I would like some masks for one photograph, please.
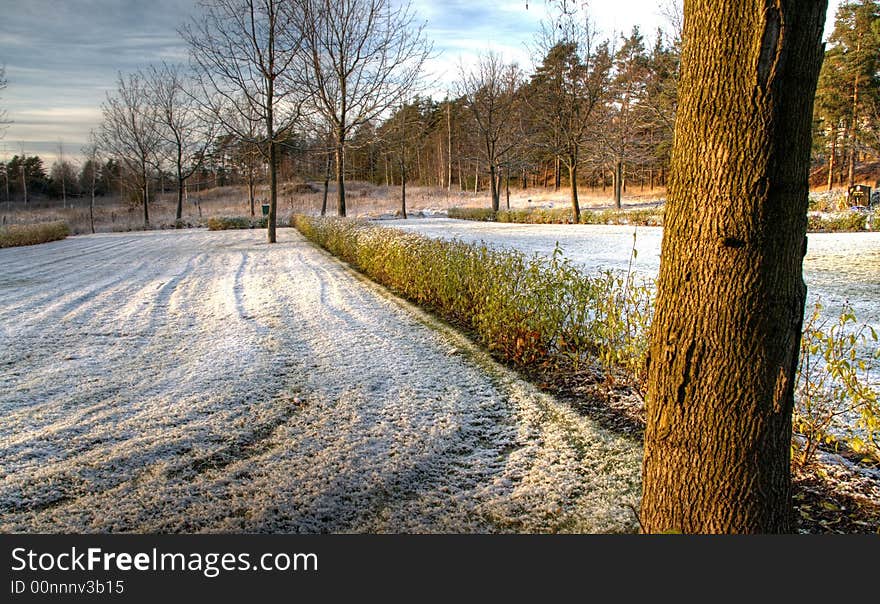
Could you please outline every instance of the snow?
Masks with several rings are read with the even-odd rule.
[[[637,275],[656,278],[659,270],[662,228],[601,225],[540,225],[479,222],[448,219],[382,222],[382,226],[391,226],[434,237],[457,238],[466,242],[483,242],[496,247],[516,249],[531,254],[550,255],[558,242],[567,258],[590,272],[607,269],[627,271],[634,240],[637,256],[633,263],[633,270]],[[846,300],[851,304],[860,322],[866,322],[880,330],[880,232],[818,233],[808,235],[808,252],[804,262],[804,274],[808,289],[808,306],[818,299],[826,306],[828,316],[838,314]]]
[[[281,229],[278,244],[269,247],[262,231],[173,231],[82,236],[34,247],[0,250],[0,532],[634,532],[639,495],[641,444],[605,431],[504,369],[455,331],[392,296],[304,241],[296,231]]]

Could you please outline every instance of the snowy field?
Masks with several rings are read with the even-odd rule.
[[[635,244],[637,255],[632,268],[639,275],[655,278],[659,270],[662,229],[658,227],[643,227],[592,225],[536,225],[480,222],[445,219],[415,219],[404,221],[383,221],[381,226],[391,226],[435,237],[457,238],[467,242],[484,242],[492,246],[518,249],[527,253],[551,254],[557,241],[567,258],[590,272],[606,269],[627,271],[636,233]],[[819,299],[827,308],[828,316],[838,313],[846,300],[852,305],[859,320],[880,328],[880,232],[856,233],[817,233],[808,235],[808,253],[803,264],[809,304]]]
[[[186,231],[82,236],[34,247],[0,250],[0,531],[7,532],[409,532],[631,532],[637,528],[630,506],[638,502],[641,445],[605,432],[504,370],[456,333],[370,284],[286,228],[275,246],[264,244],[264,231]]]

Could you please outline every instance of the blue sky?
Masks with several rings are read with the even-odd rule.
[[[100,105],[108,91],[114,88],[118,72],[129,73],[156,61],[186,61],[186,50],[175,30],[198,11],[196,0],[25,0],[5,3],[0,32],[0,63],[5,64],[9,84],[0,101],[12,121],[0,143],[0,160],[22,152],[42,155],[48,164],[57,154],[59,143],[63,143],[65,155],[75,156],[87,140],[88,132],[100,122]],[[429,66],[438,82],[439,96],[455,79],[459,62],[470,63],[480,51],[492,49],[527,68],[531,65],[529,47],[549,11],[544,0],[503,0],[498,2],[475,0],[413,0],[413,6],[420,19],[427,20],[427,34],[439,55]],[[589,2],[591,15],[605,38],[629,30],[637,24],[649,38],[665,20],[660,11],[668,0],[594,0]],[[829,20],[838,1],[832,0]]]

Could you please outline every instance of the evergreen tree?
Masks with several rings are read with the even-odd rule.
[[[818,85],[816,104],[816,117],[823,135],[827,141],[829,173],[829,187],[835,165],[846,165],[847,185],[852,186],[859,153],[862,149],[865,133],[871,126],[871,115],[880,95],[880,7],[876,0],[857,0],[841,4],[838,9]],[[834,164],[840,146],[842,161],[838,164]]]

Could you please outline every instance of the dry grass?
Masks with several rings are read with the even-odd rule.
[[[50,222],[37,224],[10,225],[0,228],[0,248],[34,245],[42,243],[64,239],[70,234],[70,230],[65,222]]]
[[[232,216],[250,216],[247,188],[243,186],[225,186],[190,192],[189,198],[184,204],[182,222],[176,225],[176,193],[167,193],[150,203],[150,228],[206,227],[208,219]],[[16,202],[0,202],[0,224],[28,224],[59,221],[67,223],[74,235],[91,232],[88,198],[69,200],[66,208],[59,200],[41,200],[27,204]],[[489,191],[472,192],[435,187],[407,186],[407,210],[411,214],[444,212],[453,206],[491,207]],[[395,215],[400,209],[400,186],[379,186],[360,181],[348,181],[346,185],[347,214],[351,216],[376,217]],[[97,232],[144,230],[143,211],[141,204],[131,204],[118,197],[100,197],[95,202],[95,227]],[[323,196],[323,182],[289,182],[281,185],[279,193],[279,223],[287,223],[295,213],[316,214],[320,212]],[[569,190],[511,189],[510,208],[523,209],[527,208],[564,209],[569,205]],[[609,190],[583,188],[580,192],[580,202],[583,209],[600,209],[613,207]],[[625,206],[632,208],[658,205],[666,193],[661,188],[652,191],[635,188],[625,199]],[[337,204],[336,184],[331,182],[328,188],[327,215],[335,215]],[[256,192],[255,214],[258,219],[261,213],[260,203],[269,198],[268,186],[259,186]],[[502,191],[501,205],[506,208],[506,197]]]

